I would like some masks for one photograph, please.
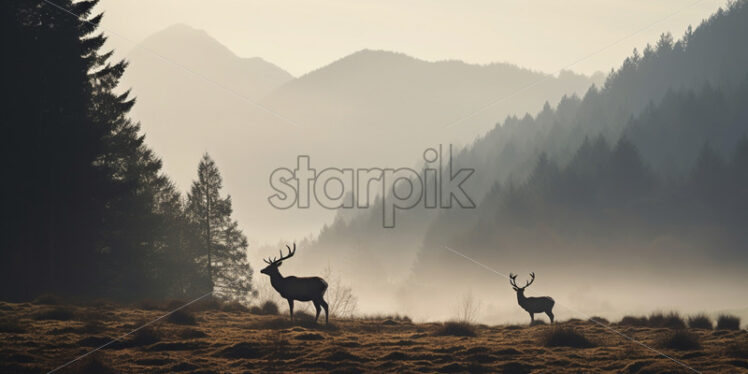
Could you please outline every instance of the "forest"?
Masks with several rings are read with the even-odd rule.
[[[161,159],[147,146],[139,124],[129,120],[128,113],[136,102],[127,92],[117,94],[115,89],[127,66],[126,61],[112,61],[112,51],[101,50],[107,38],[97,30],[103,14],[91,14],[98,1],[61,1],[59,5],[82,17],[84,21],[43,2],[15,0],[1,3],[2,25],[5,50],[3,87],[9,94],[2,102],[3,154],[6,159],[3,192],[0,299],[12,301],[29,300],[43,294],[53,294],[80,300],[100,298],[122,301],[150,298],[190,297],[214,291],[232,298],[245,298],[252,293],[252,271],[246,258],[247,240],[232,217],[231,197],[221,195],[222,181],[218,168],[209,155],[194,154],[197,166],[194,185],[186,195],[177,190],[162,170]]]

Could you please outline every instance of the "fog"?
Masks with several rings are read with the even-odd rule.
[[[261,259],[296,241],[300,253],[281,268],[283,275],[319,275],[325,268],[336,274],[336,287],[349,288],[357,300],[357,314],[404,313],[418,320],[455,319],[466,297],[475,301],[478,322],[511,323],[527,321],[505,276],[516,272],[522,280],[534,271],[538,278],[526,294],[553,297],[559,307],[557,319],[584,318],[597,314],[609,319],[658,311],[732,313],[748,317],[745,284],[745,182],[748,81],[748,55],[745,50],[746,6],[741,2],[723,7],[722,1],[637,3],[627,2],[524,3],[480,2],[472,8],[426,3],[214,3],[173,2],[121,3],[103,1],[98,7],[107,12],[103,26],[112,36],[107,44],[130,63],[118,87],[138,98],[129,116],[140,123],[147,143],[163,161],[164,170],[180,191],[189,191],[202,153],[210,153],[223,177],[223,191],[231,196],[232,216],[249,240],[248,256],[258,288],[270,290]],[[454,152],[439,171],[467,168],[475,171],[463,188],[476,205],[473,209],[413,207],[397,211],[397,227],[382,228],[383,209],[396,190],[387,190],[369,198],[370,208],[328,210],[317,205],[280,209],[270,205],[272,171],[297,168],[298,156],[309,156],[312,168],[413,168],[427,184],[423,151],[441,146]],[[269,290],[259,298],[275,298]],[[129,20],[140,17],[137,27]]]

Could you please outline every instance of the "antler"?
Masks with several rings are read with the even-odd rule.
[[[520,288],[516,286],[516,279],[517,275],[511,273],[509,274],[510,280],[510,284],[514,287]]]
[[[535,276],[534,272],[532,272],[530,273],[531,277],[531,280],[527,281],[526,285],[522,288],[525,288],[532,284],[534,282]]]
[[[287,245],[286,246],[288,249],[288,254],[285,256],[283,256],[282,250],[279,250],[281,257],[278,261],[282,261],[291,257],[295,254],[296,249],[296,245],[294,242],[293,247],[293,249]]]

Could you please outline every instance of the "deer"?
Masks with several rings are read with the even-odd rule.
[[[555,302],[552,298],[547,296],[539,297],[525,297],[524,290],[534,282],[535,278],[535,274],[530,272],[531,280],[527,281],[525,286],[521,287],[517,286],[516,281],[517,275],[509,273],[510,283],[517,294],[517,300],[520,307],[521,307],[529,313],[531,318],[531,325],[534,321],[534,313],[546,313],[550,319],[551,323],[555,320],[552,311]]]
[[[328,324],[328,304],[323,298],[328,286],[327,282],[323,279],[319,277],[297,277],[293,276],[283,277],[278,269],[286,259],[290,258],[296,253],[296,245],[294,242],[292,250],[287,244],[288,253],[285,257],[280,249],[280,258],[264,259],[267,266],[261,270],[261,273],[269,275],[272,287],[284,298],[288,301],[291,320],[294,320],[293,310],[294,306],[294,300],[305,302],[312,301],[316,310],[315,324],[320,316],[321,307],[325,310],[325,323]]]

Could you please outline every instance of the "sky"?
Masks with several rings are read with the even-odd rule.
[[[527,1],[505,0],[449,1],[419,0],[370,0],[262,1],[216,0],[212,1],[178,0],[102,0],[97,9],[106,13],[101,26],[110,38],[109,45],[123,55],[146,37],[175,23],[182,23],[204,30],[241,57],[262,57],[297,77],[361,49],[380,49],[400,52],[429,61],[453,59],[474,63],[508,62],[553,74],[563,68],[589,74],[599,71],[607,72],[629,55],[634,47],[641,48],[664,32],[671,31],[679,38],[689,24],[695,26],[703,19],[725,4],[725,0],[564,0],[541,0]]]

